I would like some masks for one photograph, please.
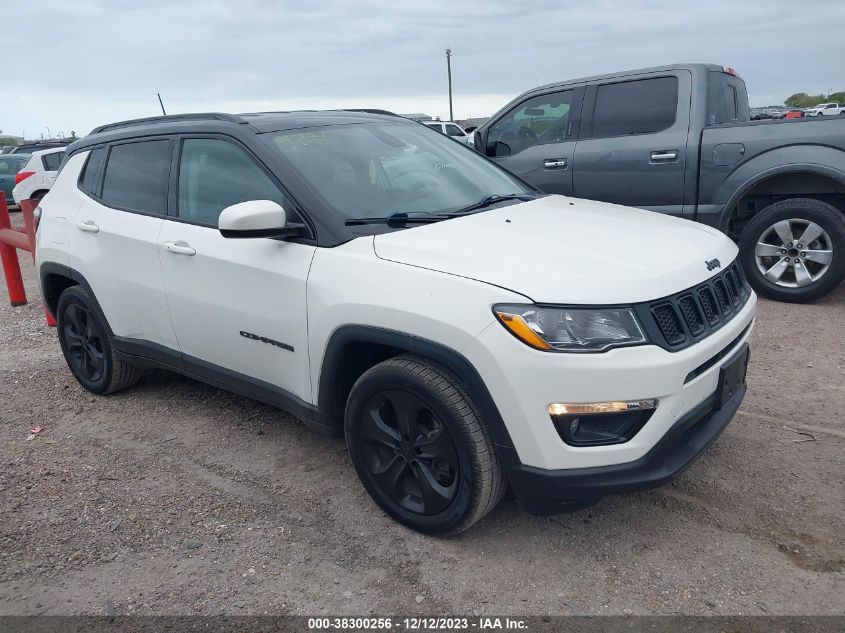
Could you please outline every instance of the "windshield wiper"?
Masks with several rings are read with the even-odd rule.
[[[530,194],[511,194],[499,195],[494,194],[486,196],[477,202],[455,211],[456,214],[462,214],[481,209],[502,201],[513,200],[528,201],[536,199],[537,196]]]
[[[500,202],[510,200],[530,201],[539,197],[531,194],[509,194],[501,195],[493,194],[484,197],[477,202],[450,213],[434,213],[422,211],[404,212],[396,212],[384,217],[375,217],[353,218],[345,220],[344,225],[349,226],[376,224],[384,224],[394,227],[401,227],[412,223],[417,224],[432,223],[452,218],[493,205]]]
[[[416,224],[431,223],[436,222],[454,217],[454,215],[448,214],[439,214],[420,211],[418,212],[396,212],[384,217],[375,217],[353,218],[345,220],[344,225],[351,226],[375,224],[385,224],[392,227],[401,227],[412,223]]]

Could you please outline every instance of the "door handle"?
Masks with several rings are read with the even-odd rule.
[[[87,220],[83,222],[78,222],[76,226],[80,230],[84,232],[95,233],[99,232],[99,227],[91,220]]]
[[[566,158],[556,158],[554,159],[545,159],[544,164],[544,169],[566,169],[568,162]]]
[[[164,245],[169,252],[182,255],[192,256],[196,254],[196,250],[184,241],[180,240],[173,242],[165,242]]]
[[[678,156],[678,150],[670,150],[668,151],[651,151],[650,157],[652,162],[666,162],[673,161],[677,160]]]

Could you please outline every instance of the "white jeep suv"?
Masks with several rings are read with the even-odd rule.
[[[756,300],[736,262],[737,248],[724,234],[703,225],[641,210],[557,196],[546,196],[475,152],[416,122],[363,110],[242,115],[206,114],[168,116],[102,126],[72,146],[52,191],[41,201],[36,258],[43,296],[57,319],[60,345],[73,375],[91,393],[108,394],[134,384],[145,367],[166,368],[281,407],[320,430],[344,433],[354,467],[369,494],[390,516],[420,531],[449,535],[466,529],[495,507],[508,487],[526,511],[549,514],[588,505],[604,495],[661,485],[685,469],[727,426],[745,394],[745,374]]]

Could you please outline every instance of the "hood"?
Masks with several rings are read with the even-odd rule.
[[[603,304],[632,303],[657,299],[693,286],[713,276],[719,269],[709,270],[706,262],[719,258],[723,270],[735,257],[738,249],[723,233],[704,225],[652,212],[604,203],[558,196],[547,196],[536,200],[494,209],[476,214],[376,236],[373,241],[376,255],[382,259],[469,278],[509,289],[540,303],[579,304]]]

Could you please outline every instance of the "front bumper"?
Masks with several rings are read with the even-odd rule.
[[[675,423],[658,443],[644,456],[632,462],[596,467],[553,470],[540,469],[509,460],[508,474],[513,493],[524,510],[534,514],[554,514],[588,505],[602,496],[646,489],[664,485],[679,475],[714,442],[734,416],[748,390],[744,384],[721,408],[717,408],[715,394],[700,404]]]
[[[708,337],[684,349],[672,353],[655,345],[632,346],[595,354],[557,354],[535,350],[523,344],[498,323],[493,323],[462,351],[478,372],[492,397],[508,436],[495,441],[500,448],[512,448],[520,464],[548,471],[601,467],[634,462],[648,454],[678,422],[717,391],[721,361],[750,339],[757,298],[753,295],[731,321]],[[602,446],[572,446],[563,442],[547,409],[551,403],[631,401],[657,398],[658,407],[645,425],[628,442]]]

